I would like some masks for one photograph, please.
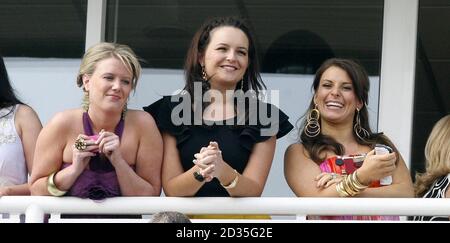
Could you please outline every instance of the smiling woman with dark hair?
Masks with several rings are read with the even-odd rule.
[[[354,61],[347,59],[332,58],[325,61],[317,71],[313,83],[314,95],[311,101],[306,117],[300,129],[300,135],[299,142],[291,145],[285,153],[285,174],[287,182],[295,194],[300,197],[413,197],[413,189],[409,172],[399,152],[388,138],[381,133],[375,133],[370,130],[367,110],[369,85],[369,78],[363,67]],[[318,217],[309,217],[315,219],[392,220],[398,219],[398,217],[383,216],[320,216]],[[385,154],[374,154],[378,147],[392,147],[391,153]],[[383,178],[388,178],[392,180],[384,182]]]
[[[143,109],[155,116],[158,126],[163,133],[164,149],[164,158],[162,174],[162,181],[165,194],[169,196],[226,197],[261,196],[271,167],[276,145],[276,139],[286,135],[292,128],[287,116],[275,106],[258,100],[259,95],[265,86],[260,76],[255,42],[247,22],[237,17],[218,17],[207,20],[194,35],[185,61],[185,87],[179,97],[183,99],[183,105],[173,99],[178,96],[166,97]],[[174,115],[180,106],[188,109],[183,110],[183,117],[193,117],[193,124],[191,118],[178,120]],[[264,123],[261,117],[262,111],[271,111],[271,121]],[[241,103],[234,94],[251,94],[246,101]],[[266,127],[277,127],[270,133],[264,134]],[[240,103],[244,109],[240,109]]]
[[[41,123],[37,115],[32,108],[22,103],[16,96],[10,83],[6,68],[2,57],[0,55],[0,196],[13,195],[30,195],[29,187],[27,182],[29,173],[31,172],[36,141],[39,133],[42,127]]]

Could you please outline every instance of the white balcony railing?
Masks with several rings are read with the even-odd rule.
[[[20,222],[20,214],[25,215],[25,222],[44,222],[44,214],[51,214],[50,222],[82,222],[86,219],[60,219],[60,214],[94,214],[98,215],[105,214],[149,215],[163,211],[176,211],[189,214],[264,214],[273,216],[269,222],[301,222],[305,220],[305,215],[397,215],[402,216],[425,215],[450,215],[450,199],[393,198],[306,198],[284,197],[240,198],[191,198],[169,197],[122,197],[110,198],[101,202],[71,197],[23,196],[6,196],[0,198],[0,213],[9,214],[9,218],[0,219],[0,222]],[[149,219],[97,219],[96,222],[147,222]],[[236,222],[235,220],[192,220],[196,222]],[[268,222],[263,220],[246,220],[245,222]],[[284,216],[279,218],[292,218],[276,220],[277,216]]]

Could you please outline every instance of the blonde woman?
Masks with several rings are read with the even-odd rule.
[[[97,200],[118,196],[160,196],[161,187],[162,138],[151,115],[145,112],[136,110],[127,110],[126,106],[129,95],[136,87],[137,81],[140,75],[141,67],[134,53],[128,46],[114,43],[99,43],[90,48],[83,57],[77,79],[77,85],[83,89],[85,95],[83,107],[64,111],[55,115],[42,131],[37,142],[33,170],[31,177],[31,194],[36,195],[46,195],[61,196],[66,195]]]
[[[438,121],[433,128],[427,141],[425,148],[426,169],[425,173],[416,174],[415,191],[417,197],[430,198],[450,198],[450,139],[450,115],[447,115]],[[417,216],[413,218],[416,221],[448,221],[450,217],[436,216]]]

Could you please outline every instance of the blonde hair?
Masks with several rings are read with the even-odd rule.
[[[423,196],[436,179],[450,173],[450,115],[447,115],[438,121],[433,128],[427,141],[425,148],[426,169],[425,173],[421,173],[416,175],[415,189],[416,196],[421,197]]]
[[[103,42],[96,44],[89,48],[84,55],[81,63],[77,78],[77,83],[78,87],[83,87],[83,80],[82,78],[84,74],[92,75],[96,68],[97,63],[107,58],[114,57],[118,59],[123,63],[126,68],[133,76],[131,81],[133,90],[136,88],[137,82],[140,76],[141,72],[141,67],[138,59],[135,53],[129,46],[115,43]]]

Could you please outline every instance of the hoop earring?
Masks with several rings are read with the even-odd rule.
[[[304,130],[305,135],[311,138],[313,138],[319,135],[321,130],[320,125],[319,119],[320,117],[320,113],[318,109],[317,108],[317,104],[316,104],[314,109],[312,109],[310,110],[307,118],[306,123]]]
[[[360,109],[357,108],[356,111],[357,109],[356,121],[354,127],[354,131],[358,138],[362,140],[362,141],[366,141],[365,139],[369,138],[370,137],[370,133],[364,128],[361,126],[360,117]]]
[[[89,110],[89,92],[85,91],[84,90],[84,95],[82,100],[82,104],[81,105],[83,110],[86,112]]]
[[[202,73],[202,78],[206,83],[208,80],[207,75],[203,64],[201,67],[202,71],[201,69]]]

